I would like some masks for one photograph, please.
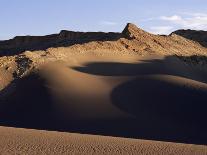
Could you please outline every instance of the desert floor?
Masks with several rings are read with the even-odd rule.
[[[30,129],[21,129],[4,127],[0,127],[0,135],[1,139],[0,142],[1,154],[37,154],[124,154],[122,155],[131,154],[166,154],[180,154],[184,155],[199,154],[207,154],[207,150],[205,146],[180,144],[178,143],[172,143],[153,141],[143,140],[139,140],[123,138],[107,137],[68,133],[43,131]]]

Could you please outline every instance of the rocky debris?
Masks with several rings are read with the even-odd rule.
[[[15,57],[15,61],[17,64],[17,68],[15,72],[13,74],[14,79],[17,79],[22,77],[26,74],[25,73],[29,71],[29,69],[31,69],[32,60],[31,60],[27,57],[24,55],[19,55]]]
[[[203,31],[189,30],[178,30],[174,32],[170,35],[175,34],[179,35],[187,39],[189,39],[199,43],[201,45],[205,47],[207,47],[207,31]]]
[[[14,58],[12,57],[0,57],[0,68],[5,68],[5,69],[9,67],[13,64],[14,60]]]
[[[12,70],[12,67],[11,66],[7,66],[6,69],[8,71]]]

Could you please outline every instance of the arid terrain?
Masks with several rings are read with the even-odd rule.
[[[124,138],[121,138],[102,136],[86,135],[70,133],[65,133],[50,131],[43,131],[28,129],[23,129],[0,127],[0,134],[1,138],[0,142],[1,154],[37,154],[84,154],[114,154],[116,155],[120,154],[122,155],[135,154],[183,154],[181,155],[197,154],[201,155],[203,154],[207,154],[206,146],[202,146],[189,144],[185,144],[164,142],[144,140],[140,140]]]
[[[18,154],[33,152],[33,154],[68,154],[72,153],[101,154],[207,154],[207,112],[207,43],[205,31],[181,30],[173,32],[169,35],[153,35],[129,23],[121,33],[85,32],[75,32],[63,30],[58,34],[43,36],[19,36],[7,41],[0,41],[0,127],[0,149],[3,154],[9,154],[14,151]]]

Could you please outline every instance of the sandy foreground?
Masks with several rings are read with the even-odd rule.
[[[0,127],[0,144],[1,154],[31,154],[29,155],[36,154],[125,154],[123,155],[130,154],[180,154],[184,155],[199,154],[207,154],[207,147],[199,145],[192,145],[173,143],[153,141],[143,140],[139,140],[123,138],[108,137],[77,134],[46,131],[41,131],[30,129],[12,128],[4,127]]]

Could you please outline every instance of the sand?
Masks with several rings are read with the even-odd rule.
[[[10,84],[7,88],[2,91],[4,95],[1,106],[1,125],[7,126],[71,132],[75,132],[89,134],[115,136],[133,138],[197,144],[206,144],[206,136],[207,125],[202,121],[206,116],[207,89],[206,78],[206,74],[202,71],[187,65],[176,57],[172,56],[167,57],[158,55],[141,56],[129,56],[109,55],[99,56],[91,54],[81,55],[80,54],[69,56],[62,60],[50,62],[40,65],[37,70]]]
[[[114,154],[138,153],[149,154],[206,154],[206,146],[186,145],[188,144],[207,145],[207,126],[205,122],[207,116],[206,112],[207,106],[207,75],[206,60],[207,50],[199,44],[176,35],[166,36],[155,36],[137,28],[133,25],[128,25],[123,33],[127,37],[112,41],[96,41],[65,47],[50,48],[44,51],[26,51],[19,55],[15,55],[0,57],[0,126],[7,126],[15,128],[1,127],[0,132],[2,138],[0,139],[1,149],[9,153],[16,152],[20,154],[43,153],[51,154],[74,153],[99,154],[103,153]],[[123,137],[122,138],[102,137],[103,136]],[[60,131],[58,132],[49,132],[41,130]],[[19,129],[17,128],[29,128],[34,130]],[[80,135],[70,133],[81,133]],[[137,139],[147,139],[147,141]]]
[[[131,139],[99,136],[86,135],[80,134],[65,133],[57,132],[41,131],[29,129],[21,129],[4,127],[0,127],[0,136],[1,138],[0,142],[1,154],[7,155],[8,154],[31,154],[29,155],[38,154],[98,154],[96,155],[105,154],[121,154],[125,155],[130,154],[138,154],[142,155],[149,154],[161,154],[168,155],[172,154],[193,155],[202,155],[207,154],[207,147],[205,146],[170,143],[154,141],[140,140]]]

